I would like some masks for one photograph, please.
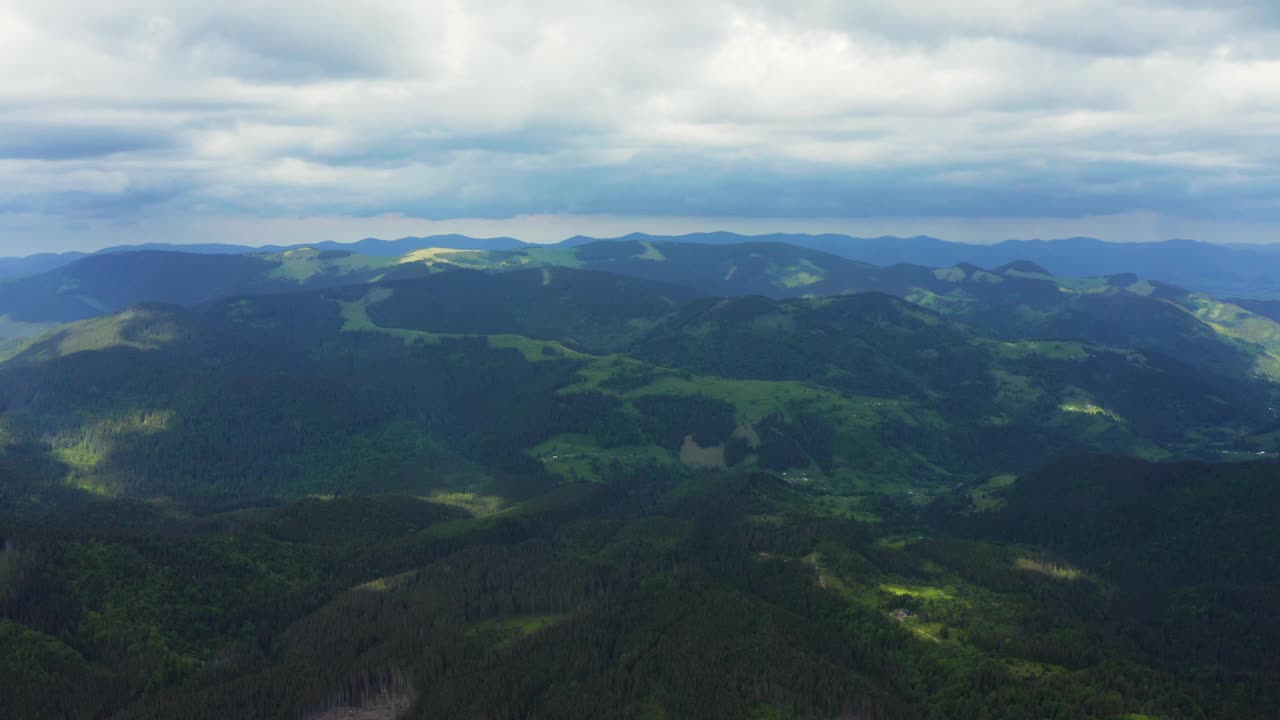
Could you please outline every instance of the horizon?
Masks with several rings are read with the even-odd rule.
[[[1007,243],[1051,243],[1075,241],[1092,241],[1110,244],[1133,245],[1154,245],[1170,243],[1193,243],[1231,247],[1265,247],[1276,243],[1218,243],[1190,238],[1173,237],[1160,239],[1114,240],[1085,235],[1050,237],[1007,238],[988,242],[953,240],[927,234],[905,235],[854,235],[836,232],[769,232],[747,233],[724,230],[702,230],[680,233],[658,233],[637,230],[614,235],[577,234],[549,240],[532,240],[512,235],[475,235],[457,232],[447,232],[389,237],[366,236],[361,238],[336,240],[326,239],[293,243],[240,243],[224,241],[196,241],[190,242],[152,241],[107,245],[80,250],[44,251],[14,255],[0,255],[0,259],[22,259],[44,255],[91,255],[114,250],[161,247],[172,252],[182,252],[184,247],[236,247],[268,252],[329,244],[352,245],[367,241],[392,242],[408,240],[456,237],[479,241],[512,240],[532,245],[553,245],[579,239],[598,241],[622,240],[635,236],[666,238],[675,240],[706,235],[732,235],[748,241],[782,235],[814,238],[819,237],[845,238],[851,241],[890,240],[931,240],[960,245],[991,246]]]

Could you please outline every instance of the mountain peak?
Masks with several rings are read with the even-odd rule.
[[[1052,277],[1053,275],[1049,270],[1038,264],[1029,260],[1016,260],[1000,266],[996,269],[996,273],[1003,275],[1014,273],[1021,274],[1032,274],[1041,275]]]

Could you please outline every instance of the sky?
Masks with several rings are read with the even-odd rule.
[[[456,232],[551,242],[574,234],[673,233],[708,230],[922,234],[972,242],[1085,234],[1120,241],[1183,237],[1222,242],[1280,242],[1280,4],[1270,0],[690,0],[364,1],[8,0],[0,5],[0,254],[87,249],[128,242],[288,243]]]

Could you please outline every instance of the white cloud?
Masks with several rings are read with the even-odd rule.
[[[1177,0],[714,0],[710,2],[499,2],[495,0],[412,2],[122,0],[118,2],[13,0],[0,9],[0,213],[45,218],[47,233],[185,217],[251,217],[423,215],[437,218],[555,214],[758,216],[1092,216],[1144,210],[1170,217],[1280,221],[1273,195],[1280,187],[1280,13],[1264,0],[1206,4]]]

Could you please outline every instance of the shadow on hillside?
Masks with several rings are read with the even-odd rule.
[[[521,451],[539,441],[538,416],[529,409],[549,405],[548,398],[575,377],[578,363],[566,360],[526,361],[518,350],[490,348],[485,338],[445,340],[437,344],[406,344],[401,338],[367,333],[335,335],[307,356],[298,351],[264,354],[246,343],[219,345],[217,362],[192,361],[193,347],[152,351],[123,346],[77,352],[41,363],[10,366],[0,372],[0,409],[13,434],[29,445],[27,464],[62,462],[37,473],[51,489],[62,480],[109,495],[210,500],[385,492],[424,496],[438,490],[498,495],[508,502],[543,492],[556,481]]]

